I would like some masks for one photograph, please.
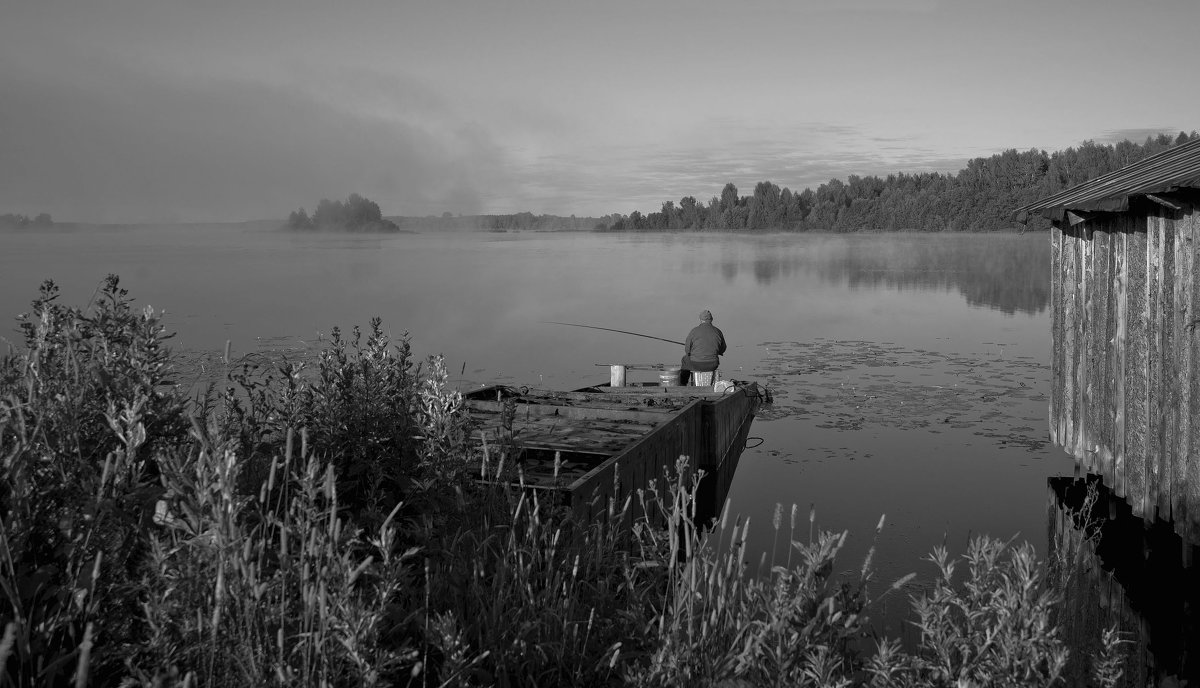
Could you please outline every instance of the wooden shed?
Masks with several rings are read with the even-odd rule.
[[[1177,146],[1076,187],[1016,210],[1013,216],[1021,222],[1038,213],[1052,220],[1051,320],[1052,326],[1052,383],[1049,421],[1051,440],[1072,455],[1080,469],[1099,476],[1110,490],[1128,501],[1135,515],[1173,521],[1174,529],[1194,544],[1200,536],[1200,288],[1196,279],[1200,233],[1200,139]]]

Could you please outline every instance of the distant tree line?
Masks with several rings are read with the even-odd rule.
[[[550,215],[521,212],[508,214],[470,215],[456,215],[446,212],[441,215],[391,217],[403,229],[438,230],[491,231],[497,232],[516,231],[574,231],[591,230],[599,223],[604,223],[605,228],[618,219],[619,215],[604,218]]]
[[[398,227],[394,222],[384,219],[378,204],[357,194],[351,194],[345,202],[321,198],[311,218],[303,208],[293,212],[289,216],[286,226],[292,229],[325,229],[355,231],[398,231]]]
[[[289,214],[286,227],[292,229],[324,229],[358,231],[449,230],[488,231],[533,231],[590,230],[599,223],[606,227],[619,219],[620,215],[613,215],[602,218],[548,215],[536,215],[530,212],[496,215],[455,215],[447,211],[440,215],[383,217],[380,208],[376,203],[357,194],[351,194],[345,202],[322,199],[311,216],[302,208]]]
[[[835,178],[815,189],[794,192],[768,181],[758,182],[751,196],[739,196],[736,185],[727,183],[719,196],[713,196],[707,205],[691,196],[663,203],[660,211],[643,214],[637,210],[596,225],[596,229],[617,231],[778,229],[795,231],[818,230],[842,232],[867,230],[954,231],[993,231],[1023,226],[1009,219],[1014,209],[1115,170],[1178,144],[1197,138],[1197,132],[1149,137],[1141,145],[1126,140],[1112,146],[1086,141],[1079,146],[1050,154],[1034,149],[1024,152],[1011,149],[990,157],[972,159],[957,174],[927,173],[897,173],[883,177],[850,175],[845,182]],[[1049,222],[1039,217],[1029,222],[1028,229],[1047,229]]]
[[[480,225],[486,229],[495,231],[508,230],[548,230],[563,229],[570,230],[587,228],[573,215],[566,217],[551,215],[536,215],[530,212],[520,212],[515,214],[499,215],[486,215],[478,216]]]
[[[11,214],[13,213],[0,214],[0,227],[50,227],[54,224],[50,214],[43,212],[32,218],[21,214]]]

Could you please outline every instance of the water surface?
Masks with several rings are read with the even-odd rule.
[[[605,379],[607,372],[596,364],[678,362],[680,346],[630,336],[545,324],[547,320],[575,322],[682,340],[702,309],[710,309],[731,346],[721,365],[723,376],[769,384],[778,402],[756,420],[750,434],[763,440],[744,454],[730,495],[733,510],[752,519],[753,551],[770,550],[777,503],[786,529],[795,503],[804,539],[811,506],[821,528],[851,531],[845,567],[860,565],[881,514],[886,514],[885,534],[875,559],[878,579],[889,581],[911,571],[933,575],[920,558],[943,541],[959,552],[975,532],[1028,540],[1045,552],[1047,477],[1073,471],[1067,456],[1047,443],[1049,248],[1047,235],[781,234],[764,235],[508,233],[368,235],[294,234],[235,226],[174,226],[7,232],[0,235],[0,321],[0,335],[15,339],[14,315],[26,309],[42,279],[54,279],[63,289],[65,303],[85,304],[107,273],[116,273],[140,304],[167,310],[166,324],[178,334],[173,345],[200,360],[213,360],[229,339],[235,352],[303,352],[335,325],[347,330],[378,315],[397,337],[408,331],[417,354],[443,353],[464,388],[494,382],[573,388]]]

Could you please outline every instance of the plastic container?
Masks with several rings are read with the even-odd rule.
[[[679,386],[679,381],[681,368],[677,366],[673,367],[666,367],[663,371],[659,373],[660,386],[665,387],[670,387]]]

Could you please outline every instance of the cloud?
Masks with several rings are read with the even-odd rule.
[[[292,84],[266,84],[246,80],[166,75],[109,64],[67,72],[24,74],[12,65],[0,69],[0,206],[6,212],[50,212],[58,219],[106,221],[221,221],[282,217],[299,206],[312,207],[321,197],[340,198],[354,191],[378,201],[386,214],[426,214],[448,209],[464,213],[478,211],[482,190],[500,194],[511,190],[505,175],[505,154],[485,128],[462,119],[437,98],[416,89],[406,101],[403,82],[393,82],[391,91],[367,97],[376,82],[345,79],[341,90],[324,91]]]

